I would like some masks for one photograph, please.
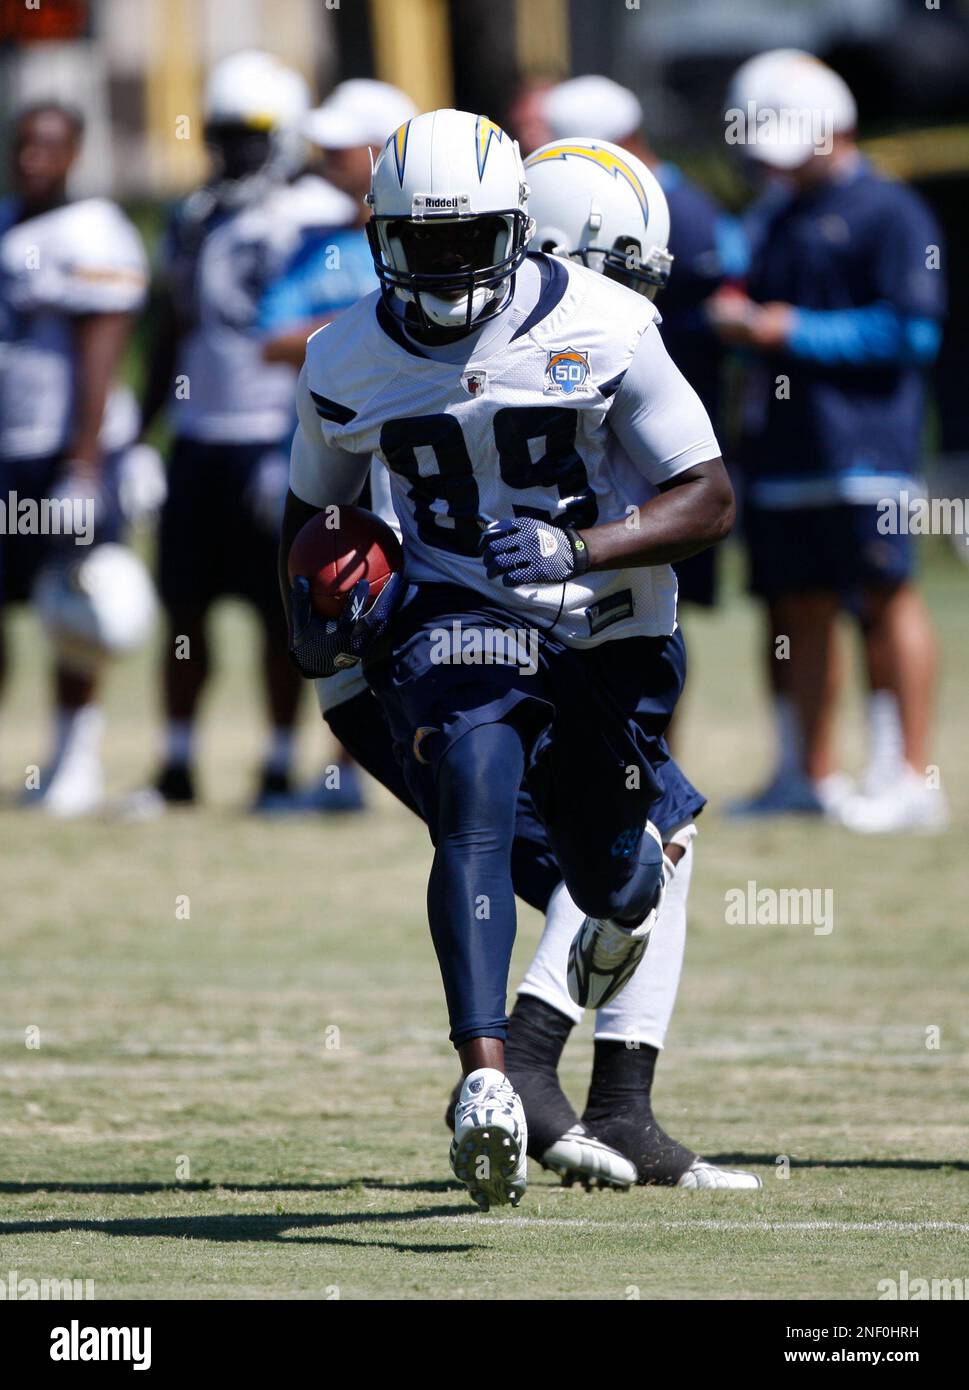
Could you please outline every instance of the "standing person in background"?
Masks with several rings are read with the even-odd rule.
[[[137,412],[130,394],[115,383],[117,368],[136,313],[144,299],[147,277],[144,251],[136,230],[114,203],[100,197],[70,202],[67,184],[83,138],[83,119],[74,109],[46,100],[23,110],[13,124],[12,195],[0,204],[0,490],[5,503],[12,492],[21,501],[57,498],[93,510],[94,530],[86,542],[117,540],[123,521],[118,495],[120,458],[137,429]],[[51,816],[70,817],[96,810],[103,798],[101,744],[104,722],[98,703],[99,671],[93,664],[76,665],[60,655],[54,670],[56,726],[53,756],[36,789],[36,803]],[[8,517],[7,533],[0,538],[0,604],[28,600],[41,567],[87,553],[74,550],[72,538],[15,533]],[[0,679],[5,667],[3,637],[0,631]]]
[[[508,103],[506,115],[506,129],[517,139],[523,159],[553,138],[546,114],[545,105],[548,93],[555,84],[548,78],[537,76],[522,79],[515,88]]]
[[[139,795],[147,809],[194,801],[195,726],[198,704],[210,670],[206,623],[212,602],[230,593],[247,600],[258,614],[264,633],[263,671],[271,733],[253,809],[269,812],[290,808],[293,736],[301,683],[289,660],[274,582],[275,548],[287,476],[287,448],[294,407],[296,372],[288,363],[265,363],[259,313],[265,291],[286,265],[307,227],[328,227],[352,221],[356,211],[348,198],[316,176],[293,177],[303,154],[298,128],[310,101],[304,79],[267,53],[243,52],[223,60],[209,75],[204,98],[206,139],[212,160],[212,178],[175,207],[164,241],[158,321],[143,412],[143,430],[165,406],[174,430],[168,496],[162,513],[159,548],[160,586],[170,625],[162,675],[167,723],[164,760],[151,791]]]
[[[715,425],[720,417],[723,350],[700,307],[735,269],[738,255],[739,226],[712,199],[673,164],[660,158],[642,133],[643,110],[636,95],[606,76],[590,75],[564,81],[547,91],[542,105],[551,140],[561,140],[581,129],[583,136],[615,143],[643,162],[656,177],[666,197],[670,214],[669,247],[676,270],[656,301],[662,317],[662,338],[674,362],[697,392]],[[716,548],[712,548],[675,564],[680,601],[710,607],[716,602]]]
[[[353,206],[354,218],[334,227],[309,226],[303,229],[298,245],[280,276],[269,286],[260,308],[259,325],[266,338],[262,354],[268,362],[287,362],[298,369],[303,363],[307,338],[339,312],[378,287],[365,227],[370,212],[365,202],[371,180],[371,149],[376,157],[391,133],[418,113],[415,106],[404,93],[389,84],[371,79],[352,79],[338,85],[322,105],[309,113],[301,126],[304,137],[317,154],[320,175],[345,194]]]
[[[809,54],[783,49],[752,59],[735,74],[726,114],[746,121],[745,154],[770,176],[772,187],[755,219],[748,295],[724,292],[709,303],[710,318],[722,340],[753,355],[746,382],[744,460],[749,501],[746,520],[753,589],[768,601],[772,639],[786,637],[790,647],[778,704],[782,759],[769,787],[744,808],[752,812],[825,811],[859,832],[942,828],[947,817],[944,793],[927,775],[932,702],[936,683],[936,647],[928,615],[914,580],[911,538],[881,525],[886,505],[918,492],[925,370],[938,352],[945,297],[939,230],[915,192],[874,172],[856,148],[856,102],[840,77]],[[838,683],[835,623],[842,608],[861,622],[870,690],[868,767],[858,795],[847,791],[835,763],[833,732]],[[798,123],[783,119],[785,111],[812,118]]]
[[[308,143],[319,151],[319,172],[351,199],[356,210],[355,220],[337,228],[307,227],[282,275],[269,286],[260,309],[259,325],[266,338],[263,351],[267,363],[287,362],[297,369],[303,365],[307,338],[336,315],[379,287],[365,228],[370,213],[365,201],[370,186],[372,162],[391,133],[418,113],[407,95],[385,82],[355,78],[339,85],[321,106],[308,114],[301,128]],[[328,771],[318,788],[300,804],[330,812],[358,810],[363,807],[363,794],[355,761],[341,747],[336,778]],[[357,669],[315,684],[322,715],[338,739],[345,720],[353,720],[354,699],[368,690],[361,673]],[[397,526],[383,469],[370,479],[361,500],[391,525]],[[294,408],[292,426],[297,424]]]

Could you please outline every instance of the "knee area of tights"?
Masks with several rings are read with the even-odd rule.
[[[570,894],[582,912],[593,918],[615,920],[634,925],[642,921],[656,905],[662,890],[664,879],[662,860],[656,864],[641,865],[634,878],[623,885],[610,889],[599,883],[569,885]]]

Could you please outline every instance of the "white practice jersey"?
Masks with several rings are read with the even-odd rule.
[[[669,565],[590,573],[566,584],[508,586],[488,579],[477,549],[485,525],[514,515],[531,515],[580,529],[631,517],[655,487],[720,452],[704,407],[667,355],[658,331],[658,314],[649,300],[576,264],[542,256],[529,258],[517,277],[513,302],[502,314],[448,354],[453,361],[427,356],[376,294],[368,297],[310,338],[299,401],[301,427],[293,447],[292,491],[314,506],[354,497],[373,455],[386,466],[403,540],[407,578],[415,582],[458,583],[580,648],[608,639],[672,633],[676,625],[676,581]]]
[[[253,202],[238,208],[219,208],[207,188],[197,191],[176,207],[164,240],[161,270],[170,287],[182,328],[171,423],[178,436],[214,443],[276,443],[291,431],[296,373],[287,363],[267,364],[262,355],[264,336],[260,322],[260,308],[269,287],[283,272],[307,229],[343,226],[353,221],[356,210],[351,200],[317,176],[308,175],[291,184],[273,186]]]
[[[0,458],[31,458],[54,455],[68,446],[74,422],[75,374],[74,319],[81,315],[137,311],[145,299],[147,276],[145,253],[137,231],[115,204],[99,197],[67,204],[37,216],[17,222],[18,202],[12,198],[0,202]],[[126,446],[137,430],[137,417],[130,391],[116,386],[106,405],[101,441],[106,451]]]

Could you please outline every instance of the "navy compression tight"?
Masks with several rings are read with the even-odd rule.
[[[428,886],[428,914],[432,937],[442,973],[451,1024],[451,1038],[456,1048],[477,1036],[504,1037],[507,1029],[506,1000],[508,975],[516,928],[516,907],[510,867],[519,788],[524,769],[524,749],[519,732],[509,724],[494,723],[473,728],[446,751],[437,770],[437,801],[436,850]]]
[[[505,1037],[508,975],[516,928],[516,910],[511,868],[518,793],[526,762],[522,737],[512,725],[496,723],[473,727],[445,752],[437,769],[435,856],[428,887],[428,911],[431,933],[443,977],[454,1046],[459,1047],[475,1037]],[[640,921],[656,901],[662,880],[661,851],[650,836],[641,836],[634,847],[606,804],[583,798],[580,790],[549,826],[550,837],[567,884],[580,907],[591,916]],[[615,853],[617,833],[621,843],[622,855]]]

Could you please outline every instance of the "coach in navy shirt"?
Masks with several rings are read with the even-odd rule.
[[[752,586],[769,604],[774,633],[791,639],[783,668],[775,660],[775,691],[787,705],[786,762],[755,810],[827,809],[853,829],[869,831],[941,826],[946,816],[942,792],[926,778],[930,711],[935,675],[934,641],[926,612],[914,587],[911,541],[898,519],[907,499],[917,495],[926,370],[938,350],[945,299],[940,233],[928,208],[912,190],[879,174],[862,158],[854,142],[855,104],[842,79],[811,56],[788,49],[754,58],[736,75],[726,120],[749,157],[768,172],[770,187],[750,218],[751,258],[747,295],[723,292],[710,303],[710,318],[723,340],[750,353],[745,392],[743,455]],[[875,750],[859,794],[848,794],[833,760],[834,624],[840,606],[857,615],[865,635]]]

